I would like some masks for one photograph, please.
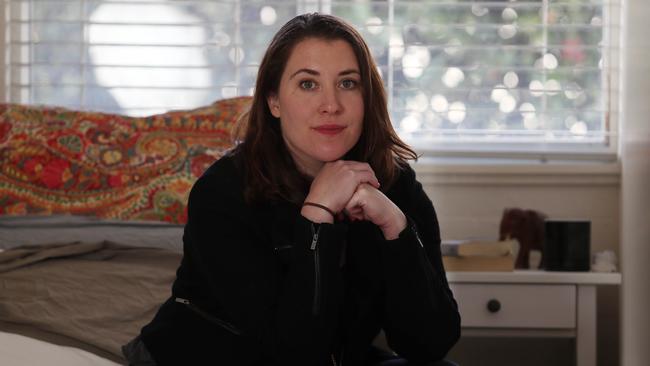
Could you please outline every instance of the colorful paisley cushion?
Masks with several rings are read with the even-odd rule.
[[[207,167],[232,146],[230,134],[236,120],[249,104],[249,96],[217,101],[212,105],[192,110],[171,112],[141,118],[102,113],[84,112],[52,107],[40,107],[12,104],[0,104],[0,215],[69,214],[128,220],[153,220],[181,223],[186,222],[186,202],[191,186]]]

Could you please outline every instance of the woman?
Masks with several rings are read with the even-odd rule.
[[[431,364],[443,358],[459,337],[460,318],[441,263],[439,230],[435,210],[405,160],[417,157],[413,151],[396,136],[389,118],[382,83],[365,42],[351,26],[332,16],[309,14],[295,17],[275,35],[261,63],[251,109],[243,119],[239,132],[243,142],[209,168],[194,185],[188,202],[188,219],[184,235],[184,256],[169,300],[163,304],[153,321],[142,329],[141,335],[123,349],[132,364],[182,365],[201,364],[241,365],[374,365],[386,358],[393,364]],[[382,328],[391,347],[400,356],[381,354],[370,344]]]

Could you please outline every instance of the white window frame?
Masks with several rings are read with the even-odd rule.
[[[562,161],[592,161],[611,162],[617,160],[619,147],[618,139],[619,125],[620,46],[620,24],[622,0],[609,0],[603,7],[603,21],[605,33],[603,38],[606,45],[606,50],[603,54],[603,94],[606,98],[606,124],[608,124],[608,133],[606,137],[609,141],[606,145],[588,149],[576,149],[574,144],[554,144],[553,149],[548,149],[548,144],[541,143],[533,144],[493,144],[475,141],[457,142],[436,141],[434,146],[421,144],[417,141],[408,141],[426,158],[455,160],[459,161],[487,159],[494,161],[500,159],[539,162]],[[331,12],[331,0],[296,0],[300,12],[315,11],[326,13]],[[21,76],[17,75],[10,75],[10,70],[5,67],[5,72],[0,73],[0,81],[4,87],[0,89],[0,98],[5,101],[9,101],[9,96],[6,87],[9,80]],[[393,70],[387,74],[387,85],[391,89]],[[388,25],[392,22],[393,7],[389,6]],[[1,52],[5,61],[4,65],[8,65],[6,46]],[[0,32],[6,41],[5,27],[2,26]],[[9,5],[9,0],[4,0],[3,12]],[[400,0],[386,0],[391,5]],[[233,15],[239,20],[239,13]],[[7,21],[7,13],[2,21]],[[389,90],[389,97],[393,93]]]

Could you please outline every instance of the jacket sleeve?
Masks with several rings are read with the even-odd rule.
[[[447,282],[440,251],[440,235],[437,217],[432,203],[423,190],[421,184],[415,180],[414,172],[408,168],[405,187],[400,189],[398,206],[402,208],[408,220],[407,226],[395,240],[385,241],[380,245],[384,272],[386,295],[384,315],[384,328],[389,346],[402,357],[414,362],[427,362],[443,359],[460,336],[460,317],[457,306]]]
[[[284,248],[274,248],[269,243],[270,238],[260,230],[261,223],[250,219],[257,216],[248,214],[241,196],[227,191],[228,185],[223,186],[224,177],[213,178],[203,176],[195,185],[190,195],[188,207],[188,222],[184,239],[186,256],[191,256],[194,273],[207,285],[211,297],[216,301],[219,315],[226,318],[252,346],[249,355],[252,363],[258,357],[276,364],[289,365],[316,365],[328,356],[337,323],[342,284],[339,262],[341,247],[346,230],[344,225],[314,224],[298,213],[288,219],[290,223]],[[280,270],[277,258],[278,249],[289,259],[285,269]]]

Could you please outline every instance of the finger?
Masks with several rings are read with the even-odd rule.
[[[364,214],[363,207],[360,203],[359,199],[359,195],[355,193],[348,203],[346,204],[345,211],[348,213],[349,217],[360,220],[364,219],[365,215]]]
[[[376,188],[379,188],[380,184],[378,180],[373,171],[363,170],[359,171],[355,171],[355,177],[357,185],[364,184],[362,183],[367,183]]]
[[[361,174],[367,178],[363,181],[369,183],[378,188],[380,184],[377,178],[373,169],[368,163],[355,161],[341,161],[343,166],[354,171],[355,172]],[[368,172],[373,178],[368,179]]]
[[[353,215],[355,216],[351,216],[350,219],[352,221],[364,221],[364,219],[365,219],[363,215]]]
[[[336,214],[336,218],[334,218],[338,221],[343,221],[345,219],[346,213],[345,213],[342,211]]]
[[[369,183],[363,182],[358,185],[356,191],[354,192],[360,194],[365,195],[378,191],[378,189]]]
[[[365,219],[365,215],[361,212],[360,213],[352,214],[348,215],[349,219],[352,221],[361,221]]]
[[[339,162],[343,165],[350,167],[354,167],[356,169],[367,169],[372,170],[371,166],[366,162],[362,162],[351,160],[340,160]]]
[[[363,212],[362,208],[357,206],[351,206],[349,203],[344,210],[347,215],[350,216],[357,216]]]

